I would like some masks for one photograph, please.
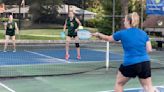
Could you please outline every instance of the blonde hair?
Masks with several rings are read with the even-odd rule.
[[[133,27],[138,27],[140,22],[140,18],[137,12],[132,12],[134,13],[130,13],[128,16],[128,21],[130,17],[131,20],[129,21],[131,21],[130,25]]]

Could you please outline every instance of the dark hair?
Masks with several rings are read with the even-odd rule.
[[[8,16],[13,15],[11,12],[8,14]]]

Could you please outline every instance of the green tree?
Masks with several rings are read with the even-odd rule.
[[[31,20],[35,23],[37,23],[44,22],[53,21],[53,19],[55,19],[58,14],[57,10],[58,6],[60,6],[63,2],[63,0],[25,0],[26,5],[29,5],[30,7],[30,13],[31,13],[33,17],[32,19],[34,20]],[[3,2],[7,5],[20,5],[22,1],[23,0],[3,0]]]
[[[101,7],[101,1],[103,0],[64,0],[64,3],[70,5],[74,5],[81,8],[84,8],[93,12],[96,12],[97,14],[97,12],[102,10],[103,9],[99,7]]]
[[[147,0],[143,0],[141,3],[141,0],[115,0],[116,4],[115,8],[116,6],[116,9],[115,14],[118,15],[125,15],[129,13],[130,12],[138,12],[140,16],[141,12],[141,7],[142,9],[143,7],[145,11],[145,2]],[[112,32],[112,17],[106,17],[100,16],[102,17],[100,21],[97,23],[99,23],[98,27],[100,32],[101,32],[105,34],[111,34]],[[110,15],[108,16],[112,15],[113,8],[111,7],[113,7],[112,2],[112,0],[102,0],[101,2],[103,9],[103,15]],[[115,31],[119,30],[123,25],[123,22],[121,17],[119,18],[115,18]],[[145,19],[146,15],[144,12],[144,17]],[[142,2],[144,6],[142,7],[141,4]]]
[[[64,0],[63,2],[66,4],[70,5],[74,5],[78,7],[83,8],[83,1],[85,0]]]
[[[3,2],[7,5],[14,5],[12,4],[17,5],[22,1],[20,0],[2,0],[2,2]]]
[[[44,23],[50,22],[54,22],[56,17],[57,17],[58,13],[57,8],[58,10],[58,7],[64,2],[61,0],[31,0],[31,2],[29,2],[30,8],[30,13],[32,14],[33,18],[33,22],[37,23],[46,22]]]
[[[113,4],[112,0],[102,0],[101,2],[103,9],[103,15],[102,15],[98,25],[99,31],[102,32],[100,33],[109,34],[107,35],[112,34],[112,22],[113,8]],[[116,6],[115,7],[116,9],[115,13],[116,15],[120,15],[121,13],[121,8],[120,1],[118,0],[114,1],[116,2]],[[117,31],[120,27],[121,19],[120,18],[116,18],[115,21],[116,21],[116,25],[115,26]]]
[[[88,10],[92,12],[97,13],[98,16],[102,14],[103,10],[103,8],[101,4],[101,1],[103,0],[87,0],[86,5],[85,3],[87,10]]]

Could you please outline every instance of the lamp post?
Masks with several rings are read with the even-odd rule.
[[[85,8],[86,0],[84,0],[82,1],[83,5],[83,9],[82,22],[83,26],[85,26],[85,12],[86,6]]]
[[[20,0],[18,7],[19,5],[19,17],[18,15],[19,19],[18,17],[19,21],[18,23],[19,25],[19,31],[21,28],[21,2],[23,1]]]
[[[141,29],[143,29],[144,16],[144,3],[143,5],[144,1],[142,0],[141,1]]]
[[[113,26],[112,27],[112,33],[116,32],[115,31],[115,0],[113,0],[113,15],[112,20],[113,18],[112,23]]]

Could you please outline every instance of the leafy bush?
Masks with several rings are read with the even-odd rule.
[[[0,22],[6,22],[10,19],[7,18],[0,18]],[[19,20],[17,19],[12,19],[17,22]]]
[[[90,19],[85,21],[85,25],[86,27],[90,27],[94,28],[97,27],[98,23],[98,20],[96,19]]]
[[[103,10],[104,10],[103,15],[105,15],[105,17],[101,17],[103,18],[99,21],[98,30],[99,28],[99,32],[109,35],[113,34],[112,33],[112,17],[109,16],[112,16],[113,12],[112,14],[113,9],[113,5],[111,4],[113,4],[112,0],[102,0],[101,6],[102,4]],[[115,6],[116,10],[115,13],[116,15],[120,15],[121,13],[121,9],[120,0],[116,0],[116,8]],[[116,30],[120,29],[120,25],[121,21],[120,18],[115,18],[115,30]]]
[[[108,18],[104,18],[100,20],[98,24],[98,28],[99,32],[103,33],[104,34],[108,35],[112,34],[112,20],[109,20]]]

